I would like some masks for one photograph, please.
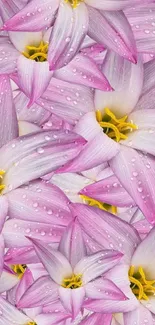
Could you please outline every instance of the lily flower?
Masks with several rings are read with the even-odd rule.
[[[108,53],[103,64],[103,69],[116,91],[107,93],[96,90],[95,95],[95,111],[90,112],[81,117],[74,129],[75,132],[84,136],[88,141],[84,149],[76,159],[63,168],[57,171],[58,173],[63,172],[80,172],[94,167],[108,160],[114,174],[139,208],[150,223],[155,224],[154,201],[154,186],[152,185],[154,180],[154,157],[155,153],[154,136],[154,125],[155,111],[149,108],[154,108],[153,92],[155,87],[152,75],[154,69],[155,61],[153,60],[144,65],[144,85],[143,82],[143,66],[140,58],[136,67],[113,53]]]
[[[71,204],[70,207],[73,213],[77,218],[83,231],[89,236],[94,245],[101,245],[101,247],[112,247],[117,250],[119,248],[124,254],[123,259],[121,264],[117,265],[111,270],[106,273],[106,277],[111,280],[122,290],[129,300],[123,301],[115,302],[115,313],[123,313],[124,320],[124,324],[133,325],[133,321],[137,321],[137,325],[140,325],[145,318],[149,324],[153,325],[153,318],[155,314],[155,302],[154,298],[155,286],[155,279],[154,262],[155,256],[154,251],[155,231],[154,227],[147,236],[142,241],[135,230],[134,238],[131,234],[131,230],[133,233],[133,227],[129,224],[122,221],[115,216],[115,221],[109,220],[110,227],[105,227],[106,217],[108,221],[108,212],[102,211],[93,207],[89,207],[85,205],[77,204]],[[89,310],[102,313],[113,313],[113,302],[109,300],[104,302],[100,300],[100,305],[94,301],[87,300],[84,304],[84,307]]]
[[[34,0],[30,2],[21,10],[6,22],[3,26],[3,30],[12,31],[41,31],[53,25],[53,28],[50,37],[50,42],[48,55],[48,59],[51,71],[52,70],[60,68],[70,62],[78,51],[87,33],[92,38],[99,43],[110,49],[115,51],[120,55],[129,60],[135,63],[136,61],[136,49],[135,42],[131,28],[122,10],[137,3],[135,0],[115,1],[112,4],[111,1],[105,1],[85,0],[84,2],[80,0],[49,0],[45,3],[40,0]],[[147,0],[146,3],[151,2]]]
[[[73,319],[78,315],[86,298],[95,299],[96,303],[99,298],[101,298],[103,302],[108,296],[110,300],[124,300],[126,298],[117,287],[113,286],[113,282],[108,282],[103,274],[120,262],[122,254],[117,251],[107,250],[102,250],[94,254],[88,256],[86,252],[86,247],[84,243],[81,230],[76,221],[69,225],[63,235],[59,245],[59,249],[55,250],[45,245],[40,241],[30,239],[34,245],[37,255],[49,274],[49,277],[40,278],[30,287],[28,289],[22,297],[18,304],[19,308],[30,308],[44,304],[45,305],[55,300],[57,295],[66,311],[71,314]]]

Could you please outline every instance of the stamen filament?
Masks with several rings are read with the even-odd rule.
[[[129,270],[129,278],[131,285],[131,287],[132,291],[139,300],[143,299],[144,300],[149,300],[149,297],[152,293],[154,296],[155,288],[155,280],[147,280],[146,277],[145,273],[142,267],[140,266],[138,269],[138,271],[135,271],[135,267],[133,266],[131,266]]]

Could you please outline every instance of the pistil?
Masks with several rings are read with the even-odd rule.
[[[74,289],[78,288],[82,286],[82,279],[81,281],[82,275],[80,274],[77,275],[73,274],[72,275],[70,278],[66,278],[64,280],[63,278],[62,287],[67,288]]]
[[[152,295],[154,295],[155,291],[155,280],[148,280],[146,279],[146,275],[144,269],[140,266],[138,269],[138,271],[135,271],[135,267],[133,266],[131,266],[129,270],[129,279],[131,284],[130,286],[132,291],[139,301],[140,300],[149,300],[149,296]]]
[[[42,40],[38,46],[32,46],[30,45],[26,46],[26,51],[22,52],[22,53],[25,57],[29,59],[34,60],[37,62],[43,62],[47,61],[48,44],[49,43],[44,43]]]
[[[73,8],[76,8],[80,3],[81,2],[85,1],[83,0],[65,0],[66,3],[70,3]]]

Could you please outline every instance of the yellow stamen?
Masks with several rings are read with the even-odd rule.
[[[110,205],[99,201],[94,199],[82,194],[82,195],[79,196],[83,199],[84,203],[86,203],[91,206],[93,206],[105,211],[109,211],[111,209],[113,214],[117,214],[117,207],[113,206]]]
[[[26,46],[26,51],[22,52],[22,53],[26,58],[37,61],[38,62],[42,62],[47,61],[48,44],[49,43],[44,43],[42,40],[38,46],[32,46],[30,45]]]
[[[38,325],[34,322],[29,322],[25,325]]]
[[[96,113],[96,118],[99,124],[103,129],[104,131],[109,137],[118,142],[121,140],[123,140],[127,139],[127,134],[132,131],[138,128],[137,127],[137,126],[131,122],[126,122],[126,121],[128,117],[127,115],[119,119],[115,116],[113,112],[109,111],[111,110],[107,108],[105,110],[105,116],[102,117],[101,111],[97,110]]]
[[[63,279],[63,281],[61,285],[62,287],[67,288],[74,289],[78,288],[82,286],[82,282],[81,277],[82,279],[82,274],[77,274],[79,275],[72,274],[72,277],[71,278],[67,278]]]
[[[66,4],[67,3],[69,2],[73,8],[76,8],[80,3],[81,2],[85,0],[65,0]]]
[[[2,194],[2,192],[5,187],[5,185],[3,183],[3,177],[5,173],[5,171],[4,170],[0,170],[0,194]]]
[[[138,269],[138,271],[135,271],[135,267],[132,265],[129,270],[129,279],[131,284],[130,286],[132,290],[133,294],[134,293],[138,300],[149,300],[149,296],[152,295],[154,295],[155,291],[155,280],[147,280],[146,277],[145,272],[141,266]]]
[[[12,270],[17,274],[19,279],[21,279],[23,275],[24,274],[27,267],[25,264],[19,264],[15,265],[12,265]]]

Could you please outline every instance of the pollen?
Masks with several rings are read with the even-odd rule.
[[[5,187],[4,183],[3,185],[3,180],[5,172],[4,170],[0,170],[0,194],[2,194],[2,192]]]
[[[85,195],[81,195],[79,196],[83,199],[84,203],[86,203],[91,206],[93,206],[105,211],[110,211],[114,214],[117,214],[117,207],[110,205],[106,203],[104,203],[89,197]]]
[[[34,322],[29,322],[25,325],[38,325]]]
[[[26,50],[23,52],[22,53],[25,57],[29,59],[34,60],[37,62],[43,62],[47,61],[48,45],[48,43],[44,43],[42,40],[38,46],[32,46],[30,45],[26,46]]]
[[[154,295],[155,293],[155,280],[148,280],[147,281],[145,272],[141,266],[138,269],[138,271],[135,271],[135,267],[133,266],[131,266],[129,270],[129,274],[130,286],[132,291],[139,301],[140,300],[149,300],[149,296]]]
[[[104,133],[117,142],[121,141],[119,140],[124,140],[128,138],[128,133],[133,131],[137,129],[137,126],[131,122],[129,122],[127,121],[128,117],[127,115],[119,119],[112,113],[110,109],[106,108],[105,111],[105,116],[102,117],[101,111],[97,110],[96,113],[96,118],[99,124],[103,129]]]
[[[12,270],[17,274],[19,279],[21,279],[26,270],[27,267],[26,264],[18,264],[16,265],[12,265]]]
[[[70,278],[67,278],[63,279],[62,285],[61,286],[65,288],[76,289],[82,286],[82,279],[81,281],[82,275],[80,274],[77,275],[73,274],[72,275]]]
[[[83,0],[65,0],[66,3],[70,3],[73,8],[76,8],[80,3],[81,2],[85,1]]]

